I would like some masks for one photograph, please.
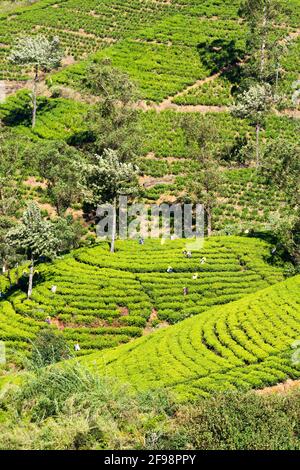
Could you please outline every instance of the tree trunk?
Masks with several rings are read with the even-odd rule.
[[[260,163],[260,126],[258,123],[256,126],[256,167],[258,167]]]
[[[35,69],[35,74],[33,86],[32,95],[33,108],[32,117],[32,128],[35,128],[36,122],[37,104],[37,87],[39,78],[38,75],[38,66],[36,66]]]
[[[212,217],[211,208],[209,207],[206,208],[207,220],[207,232],[209,238],[212,234]]]
[[[29,275],[28,292],[28,296],[27,294],[28,299],[30,299],[32,294],[33,286],[34,267],[34,262],[33,258],[31,258],[30,271]]]
[[[267,25],[267,11],[266,7],[264,7],[263,14],[263,31],[261,49],[261,60],[260,69],[261,79],[263,74],[265,66],[265,62],[266,44],[266,33],[265,29]]]
[[[10,268],[8,266],[7,271],[7,275],[9,280],[9,284],[10,288],[12,287],[11,272]]]
[[[111,246],[111,250],[110,248],[111,253],[114,253],[115,249],[116,228],[117,222],[117,213],[116,215],[117,207],[117,201],[115,196],[113,203],[113,209],[114,207],[113,216],[112,235]]]
[[[10,286],[11,288],[12,286],[12,285],[10,273],[10,268],[8,263],[5,259],[3,262],[3,266],[2,269],[3,275],[4,275],[8,278]]]
[[[279,69],[280,65],[278,64],[277,63],[276,74],[275,86],[275,90],[274,94],[276,95],[277,94],[279,79]]]

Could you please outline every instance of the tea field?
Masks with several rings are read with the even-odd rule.
[[[253,128],[247,120],[235,118],[225,112],[211,113],[196,114],[196,120],[200,123],[209,120],[216,130],[216,138],[213,143],[214,149],[222,158],[223,166],[220,170],[222,177],[217,206],[213,208],[213,228],[215,233],[240,233],[245,230],[267,230],[272,216],[279,212],[284,214],[288,207],[282,195],[264,180],[254,169],[236,165],[232,167],[226,163],[227,157],[240,139],[246,139],[253,134]],[[190,158],[182,126],[183,114],[170,110],[158,113],[154,111],[140,112],[139,117],[143,135],[141,154],[137,162],[143,181],[141,197],[148,204],[159,199],[167,201],[181,200],[189,196],[190,174],[196,164]],[[36,127],[32,130],[30,120],[30,113],[26,112],[29,96],[28,91],[21,90],[0,106],[0,117],[6,125],[18,135],[29,138],[33,142],[44,140],[63,140],[73,142],[87,130],[85,117],[93,105],[64,98],[39,98],[39,110]],[[269,115],[263,137],[270,141],[279,137],[283,138],[292,143],[297,141],[300,130],[300,120],[284,116]],[[18,114],[18,121],[13,121]]]
[[[106,243],[90,248],[79,249],[52,263],[40,265],[35,276],[35,285],[31,299],[20,289],[10,293],[8,283],[1,288],[6,290],[6,298],[0,302],[0,340],[5,341],[10,359],[18,352],[28,354],[32,340],[41,329],[47,327],[46,319],[52,319],[49,328],[60,329],[72,348],[77,341],[81,348],[80,354],[88,354],[96,350],[113,347],[129,341],[156,327],[172,324],[194,315],[203,313],[213,306],[226,304],[283,280],[282,270],[270,264],[272,246],[259,239],[243,237],[215,237],[205,240],[203,248],[194,250],[189,260],[182,253],[186,246],[186,240],[167,240],[162,244],[157,240],[147,240],[142,247],[136,240],[118,241],[116,253],[111,254]],[[26,285],[27,274],[25,267],[19,274],[19,285]],[[188,295],[184,295],[183,288],[188,288]],[[170,265],[173,269],[172,273],[166,272]],[[52,293],[52,286],[56,286],[56,292]]]
[[[10,51],[18,36],[26,34],[41,34],[58,36],[65,52],[64,68],[52,76],[49,83],[76,87],[80,89],[80,81],[89,63],[109,57],[113,65],[127,72],[139,86],[141,99],[159,102],[182,91],[188,86],[215,73],[240,60],[245,56],[245,28],[238,15],[240,0],[213,1],[200,2],[196,1],[116,0],[89,0],[83,3],[76,0],[41,0],[29,6],[18,7],[13,11],[3,12],[0,16],[0,80],[28,80],[28,71],[10,63],[8,59]],[[213,105],[216,101],[216,93],[219,97],[218,104],[230,104],[231,78],[225,73],[216,84],[210,84],[175,101],[180,104],[200,104]],[[299,0],[288,2],[281,0],[282,4],[291,8],[288,18],[274,28],[275,34],[283,38],[297,31],[300,15]],[[292,43],[282,65],[284,70],[285,88],[287,91],[297,78],[297,69],[299,62],[296,46]],[[219,51],[216,58],[213,52],[217,47]]]
[[[99,354],[90,355],[84,362],[100,373],[111,375],[129,383],[137,390],[161,388],[169,389],[181,400],[190,400],[219,391],[239,389],[244,390],[263,387],[285,381],[288,378],[300,378],[300,369],[292,360],[293,350],[291,346],[300,336],[300,275],[267,288],[226,305],[214,307],[179,324],[139,339],[133,343]]]

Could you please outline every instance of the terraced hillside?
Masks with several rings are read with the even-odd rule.
[[[293,363],[291,344],[300,337],[300,276],[288,280],[223,306],[218,306],[172,327],[160,331],[119,348],[90,356],[84,361],[103,374],[115,376],[124,381],[132,384],[134,388],[139,390],[166,387],[170,389],[182,400],[191,399],[200,395],[206,396],[215,390],[241,389],[252,389],[275,384],[289,378],[300,377],[300,367]]]
[[[186,245],[184,240],[169,240],[163,244],[155,240],[147,240],[144,246],[140,246],[137,241],[118,241],[116,254],[110,254],[106,243],[96,247],[78,250],[51,264],[40,265],[31,300],[27,299],[25,293],[19,290],[7,296],[6,300],[0,302],[0,339],[5,341],[10,358],[16,351],[27,353],[30,349],[30,342],[41,328],[47,326],[45,319],[51,317],[51,328],[62,330],[72,348],[77,341],[81,347],[80,354],[87,354],[100,349],[117,346],[145,333],[160,324],[165,326],[190,316],[204,312],[211,306],[222,305],[240,298],[248,293],[257,291],[283,279],[282,271],[266,262],[270,257],[271,248],[267,243],[257,239],[233,237],[215,237],[206,240],[202,251],[194,251],[191,259],[185,258],[182,252]],[[167,270],[170,265],[175,272],[168,274]],[[56,293],[51,292],[53,285],[57,288]],[[188,294],[184,296],[184,287],[188,288]],[[20,282],[26,281],[26,274]]]
[[[217,131],[217,137],[213,145],[216,152],[223,156],[222,179],[218,196],[218,205],[213,208],[213,229],[215,233],[240,233],[247,229],[260,230],[268,230],[270,218],[278,212],[284,214],[288,207],[283,196],[252,168],[229,166],[226,162],[240,139],[245,139],[254,133],[248,121],[236,118],[226,113],[208,113],[204,116],[198,113],[199,124],[205,119],[210,121]],[[168,110],[158,114],[154,111],[140,112],[139,119],[145,137],[137,164],[141,171],[142,196],[144,201],[151,203],[157,200],[172,202],[189,196],[190,180],[189,174],[195,166],[195,162],[190,158],[182,126],[183,113]],[[0,117],[6,125],[22,136],[27,136],[33,141],[62,139],[68,142],[76,141],[76,136],[87,131],[85,116],[92,105],[63,98],[50,99],[40,98],[40,108],[35,129],[31,128],[30,115],[26,115],[15,124],[11,124],[14,117],[29,101],[28,93],[20,91],[0,106]],[[263,138],[271,141],[279,136],[292,143],[296,142],[300,129],[300,121],[286,116],[270,115],[267,120],[267,127]],[[46,198],[46,192],[39,188],[39,194],[31,194],[35,197],[42,196]]]
[[[217,105],[230,103],[230,91],[233,84],[229,75],[223,74],[223,68],[245,56],[244,25],[240,20],[238,13],[240,0],[224,0],[200,2],[196,0],[173,0],[169,1],[145,0],[90,0],[83,2],[76,0],[40,0],[29,6],[20,8],[0,15],[0,80],[28,80],[28,71],[11,64],[8,60],[9,52],[17,37],[22,34],[36,34],[55,35],[60,37],[66,56],[64,65],[70,65],[51,79],[51,83],[80,87],[79,81],[90,61],[109,57],[112,61],[113,65],[129,73],[132,79],[138,83],[142,99],[160,102],[169,97],[175,97],[174,103],[200,105],[214,105],[218,94]],[[297,31],[300,15],[299,0],[288,1],[282,0],[281,3],[290,7],[289,18],[274,28],[274,32],[283,38],[291,34],[295,42],[284,59],[285,81],[286,90],[297,77],[297,69],[299,45]],[[175,96],[197,82],[215,74],[222,73],[217,83],[203,84],[180,97]],[[215,66],[211,66],[210,54],[215,47],[219,47],[221,51]]]

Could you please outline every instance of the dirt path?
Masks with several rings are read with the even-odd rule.
[[[154,332],[155,330],[155,328],[153,328],[152,323],[154,321],[158,320],[158,313],[156,309],[152,307],[152,311],[146,326],[143,331],[143,336],[148,335]],[[160,329],[162,328],[166,328],[169,326],[168,322],[164,321],[161,321],[157,326],[156,328]]]
[[[159,113],[165,110],[171,110],[184,113],[199,112],[197,113],[220,112],[228,111],[229,108],[225,106],[217,106],[195,105],[177,105],[168,100],[166,100],[159,104],[148,104],[145,102],[140,102],[134,107],[141,110],[146,111],[154,110]]]
[[[275,393],[284,394],[294,389],[299,388],[300,388],[300,380],[292,380],[290,379],[286,381],[287,382],[277,384],[277,385],[269,387],[259,390],[256,391],[257,394],[262,395],[270,395]]]
[[[198,112],[202,113],[211,112],[222,112],[227,110],[228,108],[224,106],[216,106],[194,105],[176,105],[173,101],[189,92],[217,79],[223,72],[229,69],[228,67],[204,79],[198,80],[194,83],[178,93],[176,95],[170,96],[158,104],[153,103],[149,104],[145,101],[138,102],[136,106],[137,108],[145,111],[152,110],[159,112],[169,109],[182,112]]]
[[[158,178],[148,176],[144,176],[139,179],[139,181],[140,185],[144,187],[149,189],[159,184],[173,184],[175,181],[175,177],[172,175],[166,175],[166,176]]]

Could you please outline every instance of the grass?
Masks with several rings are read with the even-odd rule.
[[[1,390],[0,423],[1,441],[0,450],[99,450],[108,449],[187,450],[283,450],[299,449],[299,389],[283,395],[266,396],[251,392],[216,392],[210,397],[188,404],[180,404],[166,391],[133,393],[129,386],[120,383],[114,379],[97,375],[81,365],[72,363],[64,366],[39,370],[23,379],[22,383],[11,385]]]

